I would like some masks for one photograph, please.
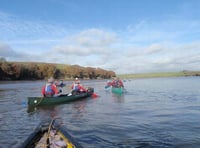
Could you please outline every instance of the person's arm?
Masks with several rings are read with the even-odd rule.
[[[111,81],[110,84],[110,86],[113,86],[114,85],[114,81]]]
[[[43,86],[41,92],[44,97],[45,95],[45,86]]]
[[[124,86],[122,80],[120,80],[120,84],[123,88]]]
[[[107,82],[107,86],[111,86],[111,82]]]
[[[78,84],[79,90],[83,91],[87,91],[83,86],[79,84],[79,86]]]
[[[74,82],[71,86],[71,89],[74,89]]]
[[[54,85],[53,83],[52,88],[55,94],[59,94],[59,92],[55,84]]]

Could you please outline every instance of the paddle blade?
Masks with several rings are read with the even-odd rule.
[[[109,88],[110,86],[111,85],[106,85],[105,88]]]
[[[27,107],[28,105],[27,101],[23,100],[21,103],[21,104],[23,107]]]
[[[95,93],[93,93],[92,96],[92,98],[100,97]]]

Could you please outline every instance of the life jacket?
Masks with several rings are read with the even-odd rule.
[[[112,85],[113,87],[117,87],[117,81],[115,81],[117,80],[113,81]]]
[[[73,84],[73,90],[79,91],[77,90],[79,90],[79,85],[77,84]]]
[[[121,86],[121,82],[119,80],[115,80],[112,85],[114,87],[120,87]]]
[[[52,88],[52,84],[47,84],[45,88],[45,94],[54,94],[54,90]]]
[[[120,81],[118,80],[117,79],[116,83],[119,88],[120,86]]]

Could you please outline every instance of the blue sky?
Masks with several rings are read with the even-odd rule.
[[[0,57],[4,57],[8,61],[20,61],[43,62],[68,64],[72,65],[77,64],[81,66],[99,67],[105,69],[114,71],[118,74],[129,73],[163,72],[189,70],[200,70],[200,0],[169,0],[165,1],[161,0],[31,0],[0,0]]]

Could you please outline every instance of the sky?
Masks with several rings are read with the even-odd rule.
[[[111,70],[119,74],[145,73],[154,72],[174,72],[186,70],[200,70],[200,0],[0,0],[0,58],[4,58],[8,61],[37,62],[54,63],[76,65],[87,67],[101,68],[107,70]]]

